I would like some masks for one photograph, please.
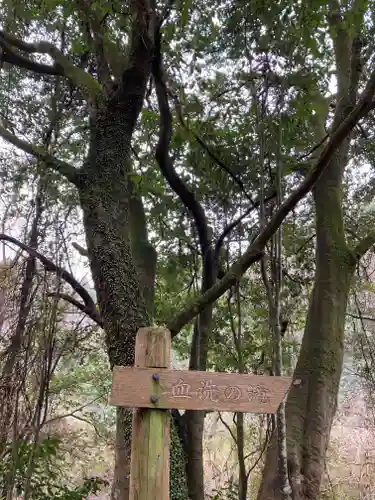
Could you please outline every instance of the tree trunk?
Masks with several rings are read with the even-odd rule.
[[[345,314],[350,285],[356,262],[356,257],[346,246],[341,204],[341,193],[342,172],[345,165],[348,145],[347,140],[313,190],[316,210],[317,249],[316,254],[316,275],[299,358],[294,377],[302,380],[302,387],[295,387],[290,391],[286,406],[288,457],[289,473],[293,490],[293,500],[309,499],[316,500],[319,496],[325,454],[328,444],[332,422],[335,414],[344,353],[344,338]],[[277,448],[275,438],[268,452],[263,479],[257,500],[281,499],[280,486],[277,482]]]
[[[125,137],[122,121],[117,115],[116,110],[107,109],[106,116],[96,123],[92,133],[93,137],[86,172],[80,187],[80,198],[83,211],[88,253],[100,310],[103,317],[108,354],[111,367],[118,365],[133,365],[134,361],[135,337],[137,330],[148,323],[146,307],[140,289],[138,276],[132,256],[130,234],[128,164],[129,138]],[[130,449],[131,429],[131,410],[117,409],[115,468],[112,499],[125,500],[129,494]]]
[[[204,500],[204,477],[203,454],[203,437],[205,414],[204,412],[192,411],[186,411],[186,432],[187,438],[185,450],[187,459],[186,462],[186,470],[189,498],[191,500]]]
[[[129,180],[130,166],[129,154],[131,135],[131,131],[127,133],[123,110],[120,103],[114,103],[101,112],[99,119],[92,125],[90,150],[84,173],[81,177],[79,191],[84,217],[84,224],[91,270],[106,334],[106,342],[111,368],[115,365],[134,365],[135,336],[139,328],[151,324],[154,296],[154,282],[156,262],[156,253],[148,241],[146,224],[142,201],[132,190]],[[126,500],[129,495],[130,450],[131,432],[131,410],[119,408],[117,412],[115,468],[112,492],[112,499],[117,500]],[[172,435],[171,482],[171,499],[186,499],[186,484],[184,480],[184,460],[179,441],[173,429]]]
[[[244,454],[245,446],[245,440],[244,413],[237,413],[236,418],[236,440],[237,454],[239,469],[239,485],[238,500],[247,500],[248,481],[248,477],[246,467],[245,452]]]
[[[343,184],[343,175],[348,159],[350,137],[346,137],[313,189],[316,219],[316,260],[315,281],[310,301],[303,340],[294,377],[302,381],[302,387],[292,387],[287,400],[286,411],[288,464],[293,500],[315,500],[319,498],[324,469],[324,461],[336,408],[344,355],[345,312],[352,278],[357,261],[366,250],[366,245],[359,251],[358,247],[353,251],[349,249],[346,241],[342,206]],[[335,56],[338,92],[336,98],[336,107],[332,130],[336,130],[351,111],[356,102],[361,68],[361,42],[348,33],[342,17],[338,12],[329,19],[331,25]],[[274,438],[268,453],[258,500],[281,500],[280,486],[277,482],[277,446]],[[326,114],[316,113],[311,123],[317,139],[324,137]]]
[[[186,435],[185,451],[186,457],[186,472],[189,496],[190,500],[204,500],[205,496],[204,479],[203,433],[204,432],[205,412],[201,411],[186,411],[185,415]],[[206,371],[207,361],[209,343],[212,326],[213,305],[208,305],[197,318],[194,327],[194,332],[190,355],[189,369]],[[202,293],[212,286],[215,280],[214,267],[210,251],[204,260],[204,266],[202,288]]]
[[[189,498],[192,500],[204,500],[204,468],[203,445],[203,437],[205,416],[205,412],[201,411],[186,411],[184,420],[186,428],[186,440],[185,444],[186,464],[186,470]],[[208,348],[208,340],[211,329],[212,315],[212,306],[202,312],[195,322],[193,340],[191,349],[189,370],[206,370]]]
[[[154,284],[156,268],[156,252],[148,240],[147,226],[143,203],[141,198],[132,188],[131,182],[128,180],[129,194],[129,236],[133,259],[138,274],[140,290],[150,319],[152,317],[154,302]],[[121,493],[127,497],[129,493],[130,461],[130,449],[132,422],[132,411],[124,408],[117,408],[115,450],[116,456],[115,461],[114,480],[112,484],[112,500],[124,498]]]

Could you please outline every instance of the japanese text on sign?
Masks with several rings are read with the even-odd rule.
[[[276,412],[292,383],[292,377],[275,377],[271,376],[220,372],[207,372],[191,370],[176,370],[135,367],[115,367],[113,377],[111,400],[112,404],[125,407],[206,411],[221,411],[261,413],[271,414]]]
[[[245,397],[249,401],[258,401],[265,404],[270,402],[270,392],[268,388],[262,385],[248,386],[246,391],[241,390],[238,386],[226,386],[220,390],[216,384],[214,384],[210,381],[201,381],[200,386],[196,389],[192,389],[191,385],[185,383],[181,377],[176,385],[172,385],[172,398],[191,398],[191,392],[196,392],[200,400],[205,401],[210,401],[214,403],[219,403],[219,395],[222,394],[225,400],[232,401],[237,401],[241,398]]]

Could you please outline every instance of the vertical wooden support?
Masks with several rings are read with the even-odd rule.
[[[170,414],[168,410],[150,409],[137,409],[133,410],[131,461],[130,494],[130,500],[169,500],[170,438]],[[155,368],[155,376],[150,377],[150,387],[151,401],[155,402],[162,392],[157,375],[160,369],[170,368],[171,346],[171,339],[170,332],[163,328],[141,328],[136,335],[135,367]]]

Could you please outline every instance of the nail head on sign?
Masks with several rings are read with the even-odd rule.
[[[161,376],[157,373],[156,373],[152,375],[152,379],[155,381],[159,381],[160,377]]]
[[[158,398],[154,395],[152,395],[150,399],[153,404],[155,404],[157,402]]]

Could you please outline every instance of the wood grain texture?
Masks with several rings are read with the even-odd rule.
[[[130,489],[130,500],[154,500],[158,498],[164,500],[169,500],[170,436],[170,415],[168,411],[159,409],[144,409],[140,407],[133,411]],[[136,340],[135,367],[154,367],[160,370],[170,367],[171,346],[170,331],[160,328],[143,328],[138,331]],[[153,381],[151,376],[147,381],[148,385],[148,391],[153,394],[159,395],[160,391],[159,381]],[[137,392],[138,380],[132,380],[133,390]]]
[[[292,382],[292,377],[281,377],[259,376],[244,374],[173,370],[156,370],[137,367],[115,367],[113,371],[112,390],[110,403],[117,406],[145,408],[156,408],[244,412],[272,414],[276,412],[280,404],[283,400]],[[157,385],[153,381],[153,374],[161,377]]]

